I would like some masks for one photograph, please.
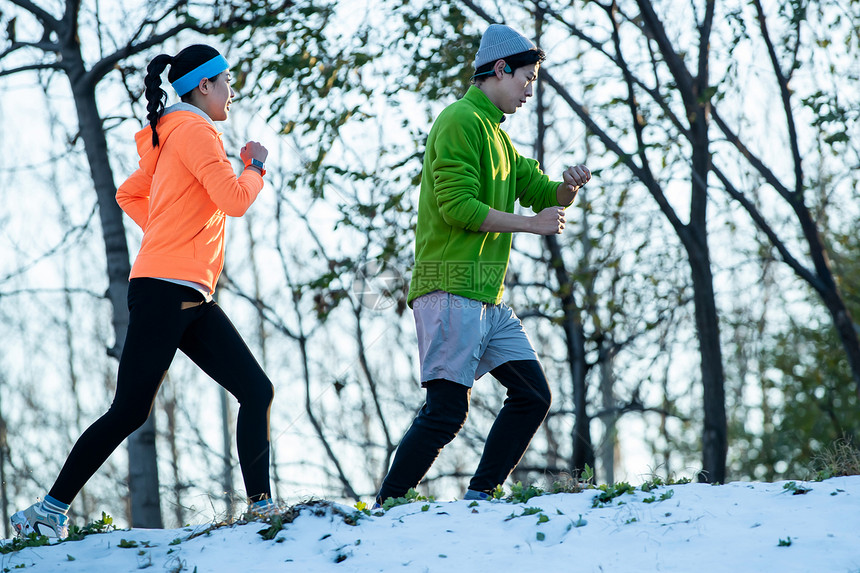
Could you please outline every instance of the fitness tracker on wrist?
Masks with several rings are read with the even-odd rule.
[[[265,167],[265,163],[255,158],[251,158],[249,162],[245,166],[246,168],[250,166],[256,167],[261,170],[261,175],[265,175],[266,173]]]

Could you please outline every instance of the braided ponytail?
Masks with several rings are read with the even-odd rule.
[[[157,147],[159,143],[156,127],[158,121],[164,109],[168,95],[161,87],[161,74],[168,65],[173,63],[175,57],[164,54],[155,57],[150,63],[147,68],[147,73],[144,80],[145,90],[145,97],[147,101],[147,118],[152,130],[152,142],[154,147]]]

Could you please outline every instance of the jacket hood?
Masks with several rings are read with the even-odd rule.
[[[197,107],[187,103],[181,102],[165,108],[157,124],[157,129],[159,140],[159,146],[153,148],[152,141],[152,129],[149,125],[135,134],[135,140],[140,158],[139,165],[144,171],[150,175],[154,173],[156,164],[164,145],[173,132],[181,125],[188,121],[198,121],[200,117],[214,127],[214,122],[207,114]]]

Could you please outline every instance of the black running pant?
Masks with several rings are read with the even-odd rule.
[[[130,319],[119,367],[115,397],[108,411],[85,431],[74,446],[49,494],[60,502],[71,503],[82,487],[121,443],[147,420],[157,393],[177,350],[181,350],[205,372],[234,396],[240,404],[237,425],[238,454],[246,491],[252,501],[270,497],[269,468],[269,414],[274,391],[273,386],[228,318],[214,301],[206,302],[200,293],[191,288],[156,279],[136,278],[130,281],[128,296]]]
[[[489,433],[479,465],[468,489],[489,493],[504,482],[522,457],[536,432],[548,413],[551,401],[551,393],[544,373],[538,361],[534,360],[509,361],[490,372],[507,389],[507,398]],[[380,503],[390,497],[403,497],[410,488],[416,487],[426,474],[444,446],[452,440],[463,426],[468,414],[471,388],[446,380],[435,380],[426,383],[426,402],[399,445],[390,469],[384,480],[377,498]]]

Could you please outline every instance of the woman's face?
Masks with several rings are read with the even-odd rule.
[[[227,119],[232,100],[235,94],[231,86],[232,81],[232,77],[228,69],[212,79],[203,79],[198,87],[200,94],[199,106],[213,121],[223,121]]]

